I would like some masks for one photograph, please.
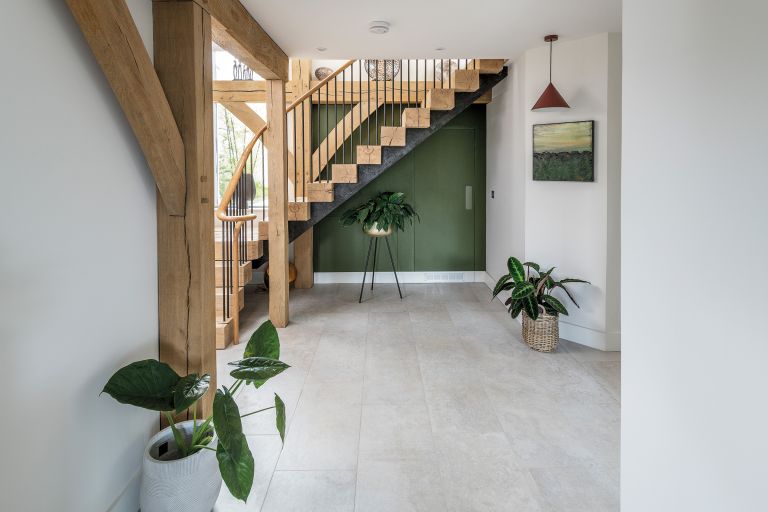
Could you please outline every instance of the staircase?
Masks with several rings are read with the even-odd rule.
[[[451,60],[381,60],[349,61],[327,77],[296,97],[286,110],[288,133],[289,240],[293,241],[329,214],[479,99],[488,98],[492,88],[508,75],[502,59],[455,59]],[[217,332],[217,347],[222,348],[238,338],[238,313],[244,301],[242,286],[249,281],[252,270],[268,260],[268,213],[266,195],[262,186],[260,206],[254,206],[254,176],[263,175],[265,122],[254,121],[250,113],[230,111],[248,125],[255,135],[245,149],[217,211],[216,268],[218,325]]]

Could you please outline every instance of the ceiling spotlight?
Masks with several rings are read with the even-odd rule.
[[[328,49],[326,47],[320,46],[315,49],[320,52],[324,52]]]
[[[374,34],[378,34],[379,35],[388,33],[390,29],[390,25],[389,22],[383,21],[372,21],[369,25],[369,31]]]
[[[435,48],[435,51],[445,51],[446,48],[441,46],[442,47],[439,47]]]

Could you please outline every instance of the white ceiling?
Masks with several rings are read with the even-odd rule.
[[[290,57],[337,59],[362,58],[408,58],[443,57],[514,58],[529,48],[544,45],[543,36],[550,33],[559,34],[563,40],[574,39],[604,32],[619,32],[621,28],[621,0],[442,0],[241,0],[253,16]],[[368,25],[373,20],[390,21],[391,29],[387,35],[369,34]],[[326,47],[326,52],[318,52],[317,47]],[[442,53],[434,50],[439,47],[446,47]]]

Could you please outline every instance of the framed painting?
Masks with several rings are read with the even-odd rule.
[[[594,182],[594,121],[571,122],[533,125],[533,179],[539,181],[563,181]]]

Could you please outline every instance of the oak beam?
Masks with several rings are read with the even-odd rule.
[[[211,97],[212,65],[210,30],[210,15],[196,3],[187,1],[169,2],[163,1],[153,3],[155,67],[184,141],[186,204],[183,217],[170,216],[164,201],[157,202],[160,360],[167,363],[182,375],[192,373],[212,375],[211,390],[216,388],[214,244],[213,205],[214,184],[213,171],[213,105]],[[203,417],[210,413],[213,394],[210,390],[202,400],[202,410],[197,413]]]
[[[185,151],[180,133],[162,87],[140,35],[124,0],[67,0],[68,5],[95,57],[106,77],[139,143],[168,213],[172,215],[183,215],[185,198]]]
[[[213,41],[233,55],[259,75],[268,80],[276,79],[288,81],[288,57],[283,51],[255,20],[239,0],[193,0],[212,16],[212,33]]]
[[[288,302],[289,284],[288,235],[288,185],[287,172],[288,168],[287,133],[285,109],[285,83],[281,80],[268,80],[267,85],[268,98],[267,105],[268,128],[265,134],[265,141],[268,153],[268,171],[269,187],[268,191],[269,211],[269,224],[268,229],[270,264],[269,311],[269,318],[276,327],[286,327],[289,319]]]

